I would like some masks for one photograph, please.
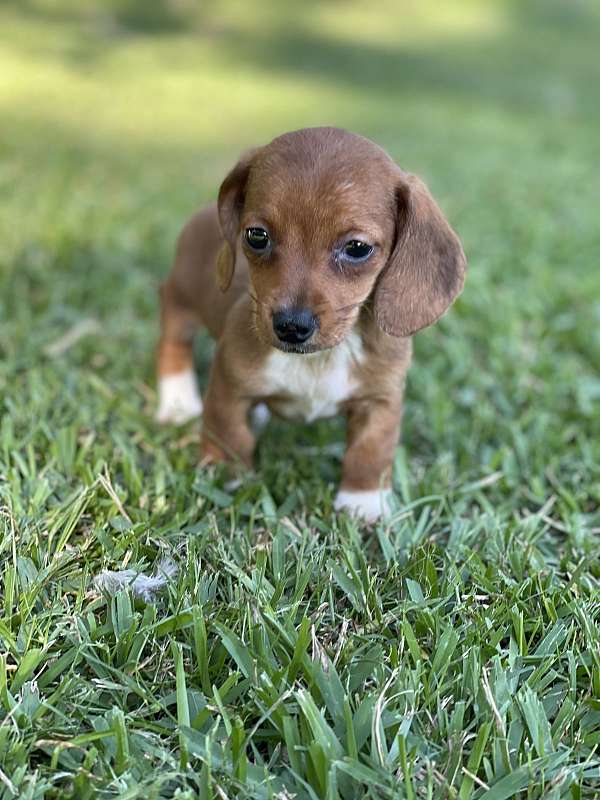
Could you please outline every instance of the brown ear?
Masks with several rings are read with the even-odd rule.
[[[466,268],[466,259],[460,242],[423,182],[415,176],[403,173],[398,190],[398,217],[397,240],[387,265],[379,277],[374,296],[374,307],[377,323],[387,333],[396,337],[407,337],[436,321],[447,309],[463,288]]]
[[[241,214],[244,205],[246,185],[253,159],[258,150],[254,149],[244,154],[236,165],[228,174],[221,185],[218,197],[218,213],[221,230],[225,240],[220,249],[217,256],[217,283],[224,293],[230,286],[235,268],[236,250]]]

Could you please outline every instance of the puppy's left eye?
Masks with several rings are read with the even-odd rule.
[[[258,227],[250,227],[245,230],[245,241],[252,250],[259,252],[265,251],[268,247],[270,243],[270,238],[268,233],[265,229]]]
[[[370,257],[374,250],[373,246],[359,240],[352,240],[347,242],[342,249],[342,255],[346,260],[354,262],[361,262]]]

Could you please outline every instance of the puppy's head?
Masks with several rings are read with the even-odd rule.
[[[402,171],[379,147],[365,138],[334,128],[313,128],[285,134],[264,147],[247,153],[227,176],[219,191],[219,217],[225,241],[218,258],[218,281],[225,292],[230,285],[235,265],[235,255],[240,242],[250,266],[251,292],[255,305],[257,333],[263,341],[285,351],[311,353],[338,344],[352,328],[363,306],[370,307],[380,328],[392,336],[407,337],[441,317],[463,286],[466,263],[460,242],[421,180]]]

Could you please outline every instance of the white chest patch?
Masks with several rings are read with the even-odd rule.
[[[351,332],[343,342],[330,350],[308,355],[292,354],[276,351],[271,354],[266,364],[264,375],[265,394],[274,396],[272,403],[273,409],[286,418],[299,419],[309,422],[318,418],[332,416],[337,413],[339,404],[348,399],[359,385],[353,374],[354,369],[364,358],[362,343],[358,334]]]

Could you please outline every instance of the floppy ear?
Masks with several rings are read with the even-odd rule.
[[[220,289],[224,292],[228,289],[231,283],[235,267],[236,247],[241,213],[243,209],[245,197],[245,189],[253,158],[259,149],[254,149],[244,154],[234,168],[228,173],[220,187],[218,198],[218,213],[221,230],[225,240],[220,249],[217,256],[217,282]]]
[[[401,179],[397,192],[397,241],[386,266],[379,277],[374,296],[374,310],[378,325],[387,333],[396,337],[407,337],[436,321],[447,309],[463,288],[467,262],[460,242],[423,182],[415,176],[401,173]]]

